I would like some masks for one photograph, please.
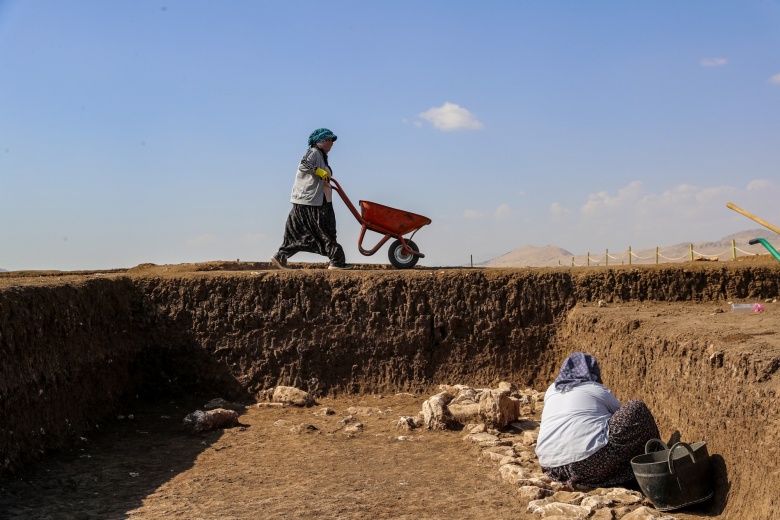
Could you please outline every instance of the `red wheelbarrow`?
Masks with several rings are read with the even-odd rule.
[[[362,212],[359,213],[336,180],[331,177],[330,181],[333,188],[340,196],[362,227],[358,245],[359,251],[366,256],[370,256],[377,252],[389,239],[395,238],[389,249],[388,256],[392,265],[400,269],[406,269],[414,267],[420,258],[424,258],[424,254],[420,253],[418,247],[411,239],[420,228],[431,223],[429,218],[409,212],[393,208],[369,201],[358,201]],[[366,250],[362,245],[366,230],[370,230],[385,235],[372,250]],[[407,239],[402,236],[410,232],[413,234]]]

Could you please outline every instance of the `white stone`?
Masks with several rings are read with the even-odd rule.
[[[484,442],[496,442],[500,439],[495,435],[487,433],[477,433],[475,434],[469,434],[464,436],[464,440],[466,440],[476,444],[480,444]]]
[[[665,515],[657,510],[644,506],[643,506],[623,516],[621,520],[678,520],[673,516]]]
[[[312,406],[315,402],[314,398],[308,393],[294,387],[279,386],[274,389],[272,400],[273,402],[289,404],[290,405],[304,407]]]
[[[463,401],[456,403],[453,400],[447,407],[454,420],[461,424],[476,423],[480,422],[482,420],[480,414],[480,408],[479,404],[469,401]]]
[[[501,429],[518,418],[518,411],[516,406],[509,396],[508,392],[504,391],[484,390],[479,395],[479,413],[482,420],[488,428],[492,428]]]
[[[464,388],[466,389],[459,390],[457,394],[450,404],[471,403],[476,403],[476,397],[477,393],[473,389],[469,388]]]
[[[516,455],[521,463],[528,463],[536,459],[535,453],[527,451],[519,451],[515,450]]]
[[[183,423],[186,430],[193,433],[203,432],[221,428],[228,428],[238,425],[238,415],[237,411],[218,408],[217,409],[205,411],[197,410],[185,417]]]
[[[608,508],[603,508],[596,511],[588,520],[615,520],[615,512]]]
[[[423,424],[429,429],[437,429],[444,430],[455,421],[452,416],[447,407],[447,403],[452,400],[452,395],[445,392],[434,396],[425,401],[422,408],[423,414]]]
[[[417,425],[414,418],[409,416],[402,416],[396,423],[396,428],[407,431],[411,431],[417,427]]]
[[[499,462],[500,465],[511,464],[513,464],[520,465],[521,463],[520,459],[516,456],[512,455],[508,456],[504,456]]]
[[[499,453],[492,452],[487,450],[482,450],[482,457],[486,459],[491,461],[498,462],[507,457]]]
[[[477,424],[479,425],[475,425],[470,428],[466,427],[469,432],[473,434],[482,433],[486,432],[486,428],[484,424]]]
[[[552,495],[554,491],[548,482],[536,477],[531,476],[530,478],[520,480],[516,483],[520,486],[532,486],[537,487],[543,489],[549,490],[549,492],[546,496]]]
[[[542,499],[552,494],[551,490],[531,485],[520,485],[518,488],[518,493],[521,499],[525,502]]]
[[[305,423],[300,424],[292,427],[290,430],[291,433],[298,433],[296,434],[314,432],[318,431],[317,427],[313,425]]]
[[[559,491],[554,493],[550,500],[553,502],[558,502],[576,505],[580,505],[583,500],[587,495],[581,492]]]
[[[257,408],[282,408],[288,405],[284,403],[262,402],[261,402],[256,404]]]
[[[347,411],[350,414],[356,416],[360,415],[361,416],[370,416],[374,414],[381,414],[385,413],[383,411],[377,408],[367,407],[349,407]]]
[[[614,500],[616,504],[625,505],[632,505],[640,503],[645,497],[639,492],[621,488],[613,488],[606,493],[607,496]]]
[[[346,426],[343,431],[346,433],[355,433],[363,431],[364,427],[362,423],[357,423]]]
[[[611,507],[616,504],[615,500],[607,495],[596,495],[592,496],[588,496],[582,500],[581,505],[589,507],[594,510]]]
[[[523,434],[522,443],[527,446],[535,445],[538,438],[538,431],[524,431]]]
[[[523,467],[513,464],[507,464],[499,467],[499,473],[504,480],[512,484],[518,484],[519,481],[527,479],[530,477],[530,473]]]
[[[559,502],[546,503],[540,506],[534,504],[537,502],[546,502],[549,498],[538,501],[530,501],[527,512],[539,515],[543,518],[549,518],[557,516],[572,520],[586,520],[593,510],[587,507]]]

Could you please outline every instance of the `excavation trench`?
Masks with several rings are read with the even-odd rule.
[[[780,270],[773,264],[717,266],[696,263],[687,266],[567,270],[441,270],[331,272],[320,270],[285,272],[250,270],[226,264],[204,270],[147,266],[124,272],[42,276],[5,274],[0,279],[0,418],[0,468],[9,479],[52,450],[67,448],[122,407],[127,399],[216,395],[251,403],[263,390],[279,385],[297,386],[319,396],[397,392],[431,392],[440,384],[465,384],[480,387],[506,381],[544,391],[565,356],[579,349],[599,358],[606,383],[620,399],[643,398],[655,414],[664,440],[707,441],[717,472],[718,488],[706,514],[726,518],[776,518],[780,513],[776,490],[780,483],[777,448],[780,341],[776,335],[780,309],[769,302],[761,315],[738,315],[726,312],[731,299],[758,301],[777,298]]]

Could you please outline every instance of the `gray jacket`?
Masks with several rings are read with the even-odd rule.
[[[322,206],[324,198],[324,187],[325,181],[314,173],[319,168],[331,173],[330,169],[326,164],[321,150],[315,146],[309,148],[301,160],[297,170],[295,181],[293,187],[290,201],[295,204],[315,206]]]

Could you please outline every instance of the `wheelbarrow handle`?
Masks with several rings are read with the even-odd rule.
[[[364,224],[365,222],[362,217],[362,216],[344,192],[339,183],[332,177],[328,180],[334,185],[333,188],[339,195],[355,218],[357,219],[359,223]]]

